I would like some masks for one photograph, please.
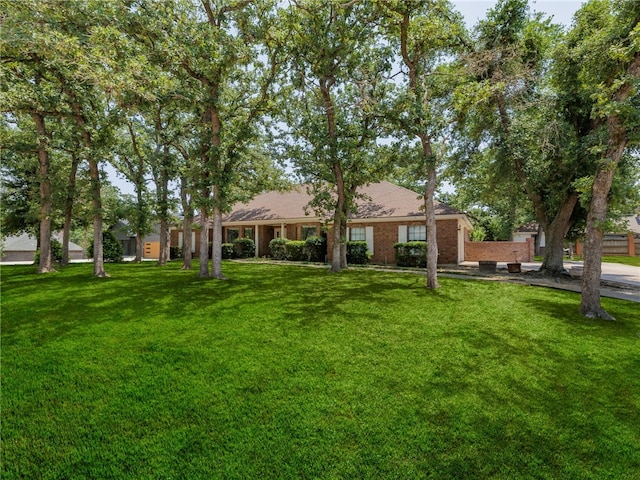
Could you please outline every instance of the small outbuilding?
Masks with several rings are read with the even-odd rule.
[[[16,262],[33,262],[37,248],[37,241],[35,237],[27,233],[21,235],[6,237],[3,241],[2,255],[0,261],[5,263]],[[73,242],[69,242],[69,259],[76,260],[85,258],[83,248]],[[62,240],[59,235],[53,235],[58,241]]]

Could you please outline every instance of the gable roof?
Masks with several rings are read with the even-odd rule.
[[[628,231],[629,231],[636,234],[640,234],[640,215],[632,215],[624,218],[627,221],[628,225]]]
[[[22,233],[21,235],[5,237],[4,242],[3,250],[6,252],[21,251],[29,252],[31,251],[35,252],[37,248],[37,239],[33,236],[27,233]],[[82,247],[72,242],[69,242],[69,251],[83,251]],[[62,238],[60,234],[55,233],[51,236],[61,242]]]
[[[37,246],[36,238],[27,233],[23,233],[17,236],[9,236],[4,239],[4,251],[35,251]]]
[[[317,216],[308,206],[313,197],[307,193],[306,186],[300,185],[287,192],[279,192],[273,191],[262,193],[249,202],[235,204],[230,213],[223,217],[223,222],[243,222],[294,219]],[[420,195],[415,192],[389,182],[379,182],[359,188],[357,192],[366,198],[357,200],[357,214],[351,215],[352,219],[399,217],[424,217],[423,202]],[[461,215],[461,212],[441,202],[436,202],[436,215]]]

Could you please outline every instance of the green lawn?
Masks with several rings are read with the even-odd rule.
[[[630,257],[632,256],[607,256],[602,258],[602,262],[609,263],[617,263],[634,266],[640,267],[640,256]]]
[[[227,281],[203,280],[173,264],[163,269],[152,265],[108,265],[110,279],[92,279],[90,265],[74,265],[49,276],[35,276],[33,267],[2,267],[2,478],[86,479],[136,479],[461,478],[638,479],[640,468],[640,312],[636,303],[604,299],[603,304],[619,321],[603,322],[587,320],[578,315],[579,296],[571,293],[495,282],[441,279],[442,289],[425,292],[423,276],[357,270],[335,275],[322,269],[287,266],[225,263]]]
[[[616,263],[634,266],[640,267],[640,256],[634,256],[636,257],[628,256],[606,256],[602,258],[602,263]],[[583,261],[583,256],[574,256],[571,260]],[[534,261],[543,261],[544,257],[540,256],[536,256]]]

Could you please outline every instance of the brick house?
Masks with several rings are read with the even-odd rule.
[[[290,240],[303,240],[312,235],[325,236],[328,242],[327,249],[330,261],[332,242],[331,235],[326,232],[331,228],[330,214],[318,217],[308,206],[312,198],[303,185],[286,192],[264,192],[245,204],[236,204],[230,213],[223,217],[223,242],[232,242],[235,238],[244,237],[253,239],[256,244],[256,256],[260,257],[269,255],[269,242],[275,238],[286,238]],[[389,182],[381,182],[359,188],[358,192],[367,199],[357,201],[357,213],[352,215],[348,222],[348,239],[367,241],[373,264],[395,264],[394,243],[415,240],[426,240],[425,218],[419,194]],[[443,203],[436,203],[437,236],[440,264],[455,264],[464,261],[465,242],[472,227],[465,214]],[[171,233],[171,245],[182,246],[182,232],[174,229]],[[194,255],[199,253],[199,234],[193,234]]]

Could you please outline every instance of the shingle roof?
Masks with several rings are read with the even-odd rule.
[[[515,230],[516,232],[525,233],[537,233],[538,229],[538,223],[534,222],[530,222],[521,226]]]
[[[636,234],[640,234],[640,215],[632,215],[624,218],[627,222],[628,226],[628,231],[629,231]]]
[[[307,207],[312,198],[307,192],[306,186],[299,186],[287,192],[277,192],[273,191],[260,194],[246,204],[241,203],[234,205],[231,213],[222,218],[224,222],[279,220],[315,216],[313,210]],[[423,202],[419,194],[389,182],[380,182],[360,188],[357,192],[366,197],[357,201],[358,211],[352,218],[381,218],[392,217],[425,216],[422,208]],[[436,202],[436,215],[442,215],[461,214],[461,212],[443,203]]]
[[[21,235],[15,236],[6,237],[4,245],[4,251],[35,251],[37,247],[37,243],[36,238],[26,233],[22,233]]]
[[[23,232],[21,235],[15,236],[9,236],[4,239],[4,251],[36,251],[37,245],[37,239],[33,236]],[[69,251],[82,251],[82,247],[72,242],[69,242]],[[61,242],[62,240],[62,236],[54,233],[52,237]]]

